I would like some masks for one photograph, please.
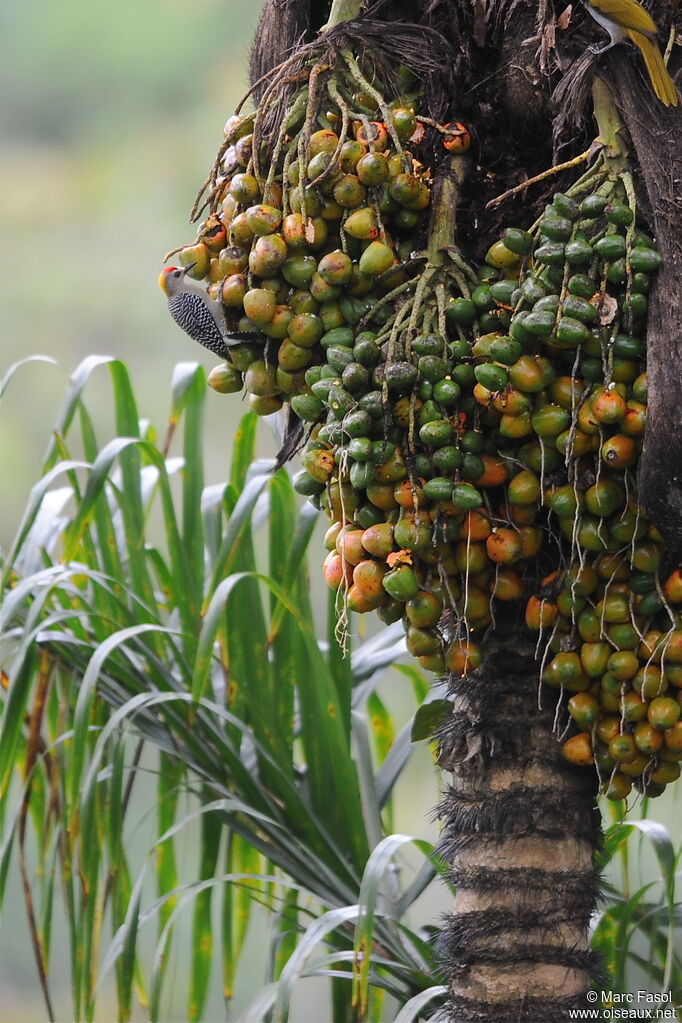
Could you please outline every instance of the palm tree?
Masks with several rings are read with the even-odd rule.
[[[141,422],[124,365],[92,358],[78,367],[6,569],[4,616],[10,655],[0,745],[0,796],[5,828],[0,856],[0,896],[17,849],[37,967],[50,1019],[59,1018],[49,982],[53,908],[60,888],[68,917],[73,1017],[95,1019],[101,970],[115,968],[119,1018],[130,1019],[134,994],[161,1018],[173,930],[183,904],[193,905],[187,1018],[203,1018],[217,946],[229,1005],[251,912],[262,903],[272,917],[266,982],[243,1019],[285,1021],[296,982],[312,974],[331,978],[333,1023],[394,1017],[405,1023],[440,1005],[451,1020],[567,1020],[599,973],[598,952],[621,978],[637,929],[651,940],[650,976],[665,987],[679,985],[680,961],[674,949],[676,857],[668,836],[645,822],[662,864],[664,898],[648,901],[644,890],[614,897],[589,943],[601,867],[626,841],[630,829],[619,821],[606,837],[603,856],[594,777],[562,760],[555,732],[567,724],[564,702],[539,685],[534,642],[514,609],[497,616],[483,665],[472,673],[447,675],[447,700],[435,700],[421,671],[402,665],[418,706],[398,734],[376,689],[381,672],[403,649],[394,625],[344,659],[335,641],[337,607],[331,599],[326,644],[316,642],[305,557],[317,514],[309,504],[299,513],[287,474],[254,461],[255,417],[246,416],[236,439],[229,483],[205,487],[200,453],[204,374],[191,364],[175,369],[167,432],[160,444]],[[571,26],[524,6],[477,8],[455,2],[413,4],[376,4],[370,13],[387,23],[409,19],[455,43],[455,66],[426,82],[431,104],[476,125],[481,178],[441,176],[437,244],[454,240],[477,260],[498,236],[502,222],[530,223],[557,182],[538,175],[553,162],[554,144],[585,154],[591,132],[572,127],[591,61],[579,62],[563,80],[562,105],[554,116],[548,98],[569,53],[582,51],[592,24]],[[653,139],[635,115],[642,88],[616,51],[606,59],[620,75],[613,90],[634,142],[666,263],[652,297],[649,331],[655,405],[642,470],[651,483],[648,510],[669,509],[663,532],[672,558],[677,553],[675,499],[659,453],[667,399],[661,387],[671,328],[680,323],[673,277],[679,270],[675,216],[655,169],[679,162],[679,134]],[[391,797],[415,740],[437,730],[440,767],[452,777],[440,808],[443,830],[440,848],[391,832]],[[254,82],[277,65],[294,42],[313,37],[324,21],[357,16],[359,3],[313,4],[272,0],[265,9],[251,59]],[[150,750],[156,751],[157,819],[147,864],[137,862],[125,842],[132,792]],[[91,374],[105,365],[111,376],[117,436],[102,445],[83,393]],[[431,881],[448,886],[455,897],[434,951],[434,928],[409,917]],[[198,820],[198,875],[185,883],[176,856],[177,835]],[[412,844],[425,859],[412,877],[394,869],[398,851]],[[154,957],[145,971],[140,933],[156,921]],[[534,190],[520,189],[485,212],[486,203],[536,175]],[[268,568],[255,549],[254,532],[268,532]],[[37,880],[32,877],[31,827],[37,840]],[[149,902],[145,875],[153,875],[158,897]],[[219,932],[211,916],[218,897],[223,909]],[[182,452],[172,453],[182,431]]]
[[[457,890],[454,909],[442,932],[440,946],[448,974],[450,1012],[452,1020],[565,1019],[570,1008],[585,1007],[585,994],[600,967],[589,947],[588,926],[599,891],[593,856],[600,840],[595,781],[563,762],[553,735],[562,719],[561,706],[538,689],[535,645],[513,613],[497,620],[484,667],[463,678],[451,673],[447,685],[454,709],[440,729],[440,764],[453,778],[440,810],[444,828],[441,851]],[[585,51],[595,27],[579,8],[569,8],[560,18],[550,5],[492,3],[478,6],[451,0],[413,5],[394,0],[373,5],[368,15],[392,24],[410,21],[438,31],[454,45],[454,66],[428,79],[425,91],[432,106],[466,118],[476,129],[478,175],[460,173],[457,188],[432,218],[432,230],[480,261],[504,223],[531,224],[556,187],[556,174],[584,161],[591,136],[589,83],[597,68],[607,81],[629,135],[638,173],[638,196],[664,256],[664,270],[653,293],[648,324],[649,377],[652,396],[640,477],[642,500],[666,540],[670,567],[676,565],[682,552],[679,483],[662,451],[672,443],[677,464],[682,460],[677,417],[682,406],[682,374],[670,346],[682,323],[678,284],[682,267],[680,210],[671,190],[681,168],[680,107],[665,108],[644,85],[626,48],[617,48],[598,63]],[[256,81],[283,58],[293,44],[313,37],[327,13],[310,3],[267,4],[252,51],[252,79]],[[359,16],[362,3],[335,2],[328,23]],[[609,137],[608,117],[594,99],[602,139]],[[556,163],[556,152],[566,153],[566,164],[549,176],[542,171]],[[659,4],[658,24],[666,28],[670,19],[669,9]],[[643,102],[651,116],[640,117]],[[534,189],[522,184],[538,178]]]

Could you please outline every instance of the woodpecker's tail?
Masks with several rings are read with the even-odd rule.
[[[273,472],[285,465],[301,448],[306,440],[304,427],[301,421],[288,404],[287,404],[283,413],[284,417],[281,444],[274,463]]]
[[[658,45],[639,32],[629,31],[628,35],[641,51],[653,88],[659,100],[666,106],[677,106],[679,101],[676,87],[666,67]]]

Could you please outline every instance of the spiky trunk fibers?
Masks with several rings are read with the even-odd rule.
[[[449,677],[449,688],[454,700],[454,714],[440,733],[440,763],[453,779],[440,809],[444,825],[440,851],[448,863],[456,890],[454,910],[444,925],[439,944],[449,982],[448,1019],[453,1023],[558,1023],[569,1018],[570,1008],[587,1008],[585,995],[597,966],[588,941],[588,922],[599,890],[592,857],[600,836],[593,771],[571,767],[562,760],[554,731],[556,698],[545,686],[538,701],[538,666],[527,638],[520,630],[498,627],[487,646],[484,664],[468,678]],[[561,725],[566,723],[566,711],[560,710]]]

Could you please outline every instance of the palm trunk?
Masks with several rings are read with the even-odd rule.
[[[443,928],[440,946],[449,981],[449,1019],[454,1023],[543,1023],[565,1021],[571,1008],[588,1006],[584,998],[597,964],[589,948],[588,923],[599,890],[592,857],[600,836],[593,772],[574,768],[562,761],[555,732],[555,701],[544,687],[538,699],[538,666],[527,638],[518,630],[498,630],[488,647],[484,664],[473,676],[448,678],[455,713],[440,734],[440,764],[453,778],[440,810],[444,822],[441,849],[457,891],[454,909]],[[565,723],[565,711],[558,712],[559,728]]]

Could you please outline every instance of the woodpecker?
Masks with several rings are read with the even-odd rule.
[[[159,285],[167,298],[170,314],[183,331],[204,347],[224,359],[229,358],[229,348],[246,341],[266,340],[258,331],[236,331],[229,328],[222,303],[211,298],[202,286],[187,277],[187,273],[197,264],[193,263],[181,268],[172,266],[164,269],[159,277]],[[277,430],[280,447],[273,464],[273,472],[290,460],[303,443],[304,437],[303,424],[288,404]]]
[[[667,70],[657,43],[656,26],[648,12],[635,0],[582,0],[589,14],[610,34],[611,42],[602,48],[592,50],[596,53],[601,53],[615,45],[628,40],[634,43],[642,54],[652,86],[657,97],[665,106],[677,106],[679,101],[675,85]]]
[[[241,332],[232,330],[228,325],[222,303],[210,297],[205,289],[195,282],[187,278],[187,273],[197,264],[193,263],[183,267],[166,267],[159,276],[159,284],[168,300],[169,312],[178,325],[194,340],[223,359],[227,357],[229,348],[243,342],[260,338],[259,332]]]

